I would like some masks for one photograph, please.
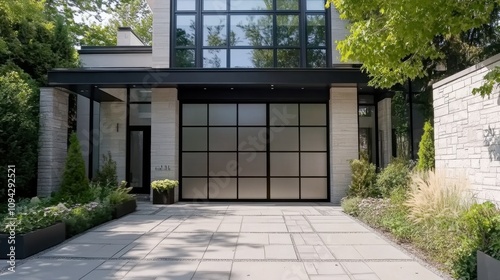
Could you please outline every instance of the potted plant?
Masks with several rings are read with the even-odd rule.
[[[113,208],[113,218],[116,219],[126,215],[135,211],[137,206],[136,200],[134,196],[128,193],[132,190],[132,187],[126,187],[127,183],[123,181],[119,187],[112,190],[108,196],[109,202]]]
[[[165,180],[158,180],[151,182],[151,186],[153,190],[153,204],[173,204],[174,202],[174,190],[178,185],[179,184],[177,180],[163,179]]]
[[[1,222],[0,235],[0,259],[23,259],[63,242],[65,239],[65,225],[61,220],[67,209],[60,205],[46,208],[38,207],[19,213],[12,217],[8,216],[4,217]]]

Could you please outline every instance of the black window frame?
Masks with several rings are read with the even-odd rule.
[[[177,11],[177,0],[171,0],[171,8],[170,45],[170,68],[178,68],[182,69],[191,68],[195,68],[214,69],[211,67],[204,67],[203,54],[205,50],[222,50],[226,52],[225,67],[223,65],[218,69],[235,69],[235,67],[231,67],[231,50],[240,49],[246,50],[263,49],[273,50],[273,60],[272,67],[240,67],[246,69],[271,68],[326,68],[331,67],[332,63],[331,53],[332,45],[330,33],[331,17],[331,13],[329,9],[322,10],[306,10],[307,1],[299,0],[299,10],[277,10],[277,0],[273,0],[273,10],[231,10],[231,0],[226,0],[226,10],[203,10],[203,0],[196,0],[196,6],[195,10],[185,11]],[[273,45],[260,47],[258,46],[231,46],[229,37],[231,25],[231,15],[271,15],[273,23]],[[277,15],[299,15],[299,37],[300,41],[298,46],[279,46],[276,39],[277,29]],[[205,15],[210,16],[226,16],[226,42],[225,46],[204,46],[204,27],[203,20]],[[195,15],[195,47],[176,46],[177,15]],[[308,46],[307,25],[307,19],[309,15],[324,15],[325,19],[325,46]],[[298,67],[280,67],[278,64],[278,50],[299,50],[299,58]],[[194,50],[194,67],[184,67],[176,65],[176,55],[178,50]],[[323,50],[326,54],[324,65],[317,67],[310,67],[308,60],[308,52],[312,50]]]

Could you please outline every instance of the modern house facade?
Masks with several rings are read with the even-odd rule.
[[[38,189],[39,195],[47,195],[58,188],[66,154],[67,140],[69,95],[77,94],[77,131],[90,178],[98,169],[102,155],[110,154],[116,162],[119,180],[127,180],[137,193],[150,193],[150,181],[167,178],[180,180],[180,186],[176,194],[177,200],[307,201],[330,201],[338,204],[345,194],[351,179],[349,161],[359,157],[360,151],[367,152],[371,161],[380,166],[386,166],[394,154],[394,141],[390,93],[378,92],[367,86],[368,78],[355,63],[341,63],[334,43],[347,35],[346,25],[334,9],[324,9],[324,0],[150,0],[149,4],[153,12],[153,46],[144,46],[129,27],[118,30],[118,45],[114,47],[81,47],[80,54],[82,69],[55,69],[49,73],[49,85],[41,90],[40,102],[41,126]]]

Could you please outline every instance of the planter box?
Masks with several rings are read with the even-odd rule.
[[[127,201],[126,201],[118,205],[114,206],[113,213],[112,212],[113,219],[117,219],[131,213],[136,211],[137,204],[135,199]]]
[[[65,223],[59,223],[54,225],[28,233],[16,236],[15,244],[8,244],[8,234],[0,234],[0,259],[7,259],[11,257],[6,255],[10,253],[10,247],[15,245],[15,259],[23,259],[49,248],[58,244],[65,240]]]
[[[500,271],[500,260],[497,260],[486,254],[480,251],[477,251],[477,280],[497,280],[499,279]]]
[[[169,189],[169,190],[161,192],[159,192],[155,190],[153,190],[153,204],[173,204],[174,202],[174,189]]]

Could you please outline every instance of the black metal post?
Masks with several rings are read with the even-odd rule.
[[[409,105],[409,136],[410,154],[410,158],[415,161],[414,148],[414,144],[413,125],[413,100],[412,83],[410,79],[408,79],[408,91],[409,99],[408,97]]]

